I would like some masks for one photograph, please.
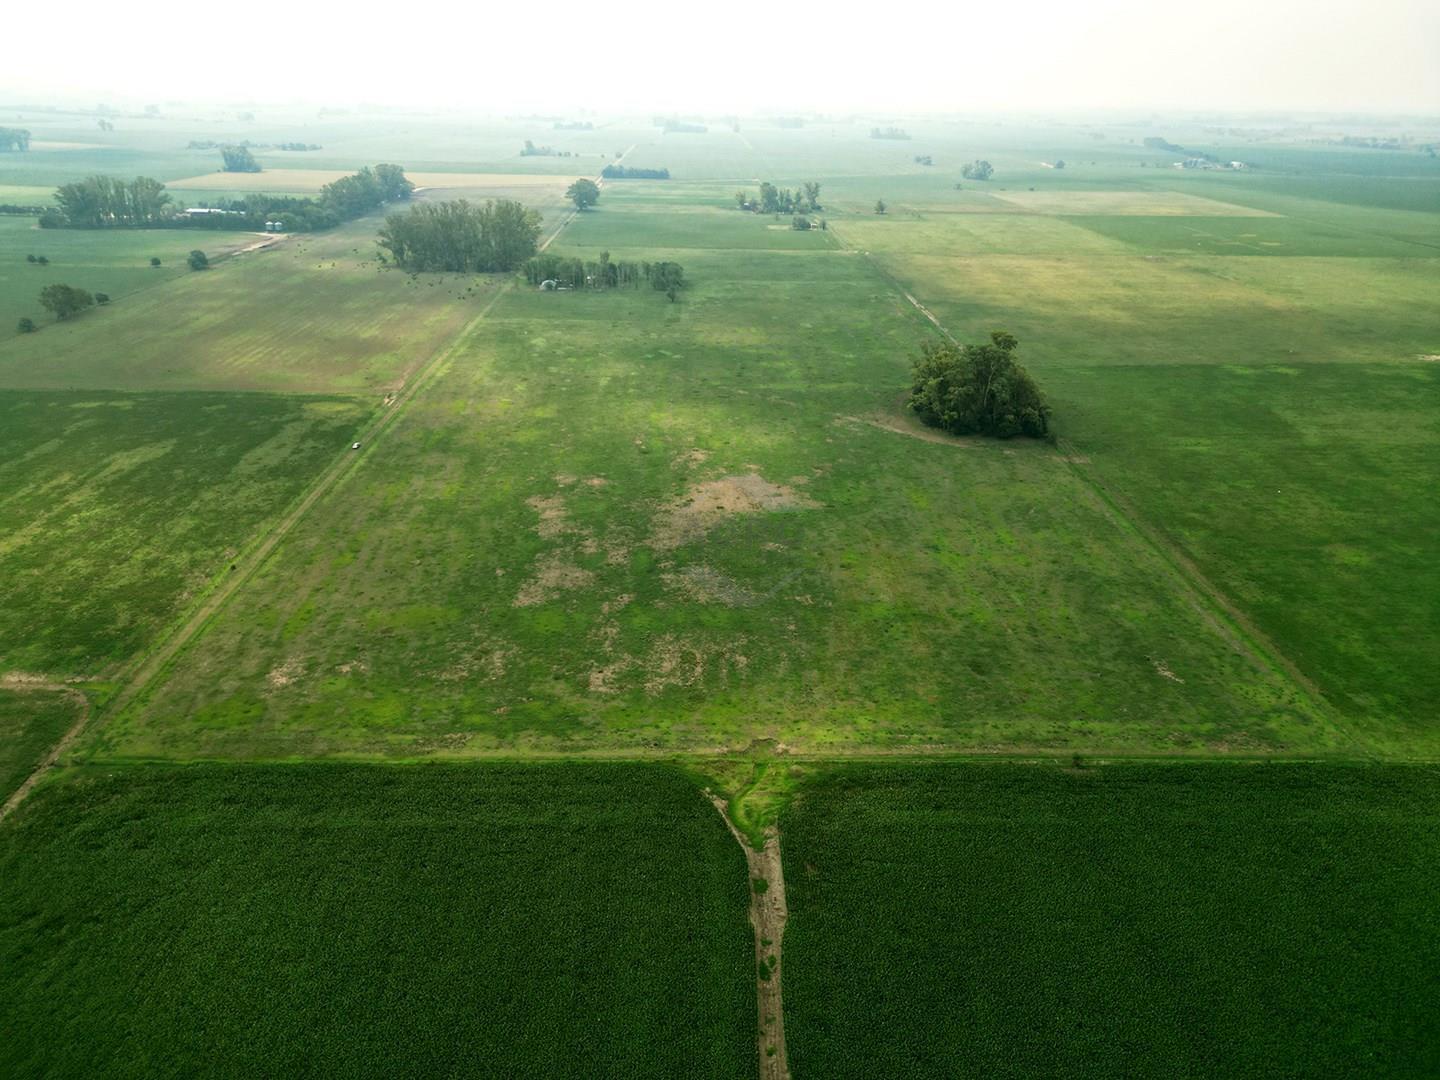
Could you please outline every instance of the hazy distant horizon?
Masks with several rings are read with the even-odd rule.
[[[378,105],[507,114],[537,111],[574,113],[581,107],[612,113],[698,112],[752,114],[760,112],[1054,114],[1085,112],[1440,115],[1440,5],[1419,0],[1378,0],[1361,10],[1351,4],[1218,0],[1201,10],[1135,0],[1103,0],[1082,10],[1052,2],[1023,9],[968,11],[927,3],[894,6],[854,16],[823,11],[813,19],[767,20],[763,11],[696,11],[644,0],[621,11],[567,4],[484,11],[440,2],[409,22],[360,14],[347,21],[315,3],[261,0],[242,9],[132,25],[90,0],[66,23],[88,27],[90,36],[56,35],[51,15],[31,7],[10,15],[11,39],[25,45],[8,51],[0,92],[6,105],[158,103],[177,100],[177,84],[195,104]]]

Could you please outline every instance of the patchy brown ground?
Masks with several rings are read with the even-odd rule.
[[[684,496],[662,509],[654,518],[649,544],[657,550],[669,550],[701,538],[729,515],[817,508],[821,505],[788,485],[771,483],[757,473],[753,472],[699,482],[691,486]]]

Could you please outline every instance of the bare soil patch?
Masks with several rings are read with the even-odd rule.
[[[702,537],[729,515],[819,508],[820,504],[787,485],[772,484],[756,472],[723,477],[694,484],[681,498],[663,509],[653,520],[650,545],[660,550],[669,550]]]

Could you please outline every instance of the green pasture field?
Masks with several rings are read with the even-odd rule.
[[[143,648],[192,600],[225,572],[241,548],[277,517],[323,467],[339,455],[372,410],[352,399],[313,396],[0,391],[0,669],[104,678]]]
[[[371,217],[325,234],[288,236],[272,248],[240,255],[204,272],[187,271],[164,285],[28,335],[0,334],[0,388],[100,387],[119,390],[260,390],[383,394],[397,386],[475,316],[494,290],[494,281],[432,275],[421,279],[379,266],[373,237],[380,219]],[[149,247],[168,236],[169,242],[215,252],[235,243],[234,233],[180,230],[131,236],[127,243]],[[110,233],[84,232],[83,237],[103,251]],[[35,270],[21,261],[18,273]]]
[[[1239,749],[1347,753],[1351,745],[1286,677],[1226,628],[1056,450],[1044,445],[925,439],[897,408],[911,354],[928,333],[919,317],[860,255],[835,251],[739,251],[724,247],[750,220],[739,214],[685,215],[712,228],[716,248],[682,255],[694,285],[676,305],[651,290],[582,295],[518,289],[504,296],[347,482],[324,500],[144,699],[95,733],[94,752],[124,756],[287,757],[299,754],[391,755],[713,750],[768,736],[811,752],[963,746],[976,749],[1104,747],[1142,753]],[[596,239],[597,210],[562,234],[565,245]]]
[[[36,150],[0,156],[0,202],[98,171],[220,185],[174,193],[192,201],[388,160],[440,179],[423,198],[520,191],[554,229],[569,213],[549,179],[598,172],[606,160],[671,169],[672,181],[614,181],[556,237],[559,254],[683,263],[688,284],[675,304],[653,290],[541,293],[505,276],[398,273],[375,260],[377,216],[186,272],[175,253],[247,239],[210,231],[30,233],[30,218],[0,220],[0,537],[0,671],[78,677],[95,713],[79,745],[0,830],[0,1027],[0,1073],[188,1075],[226,1065],[251,1074],[498,1071],[509,1075],[748,1075],[754,1070],[754,995],[741,854],[689,774],[661,767],[510,764],[460,759],[673,756],[723,777],[764,758],[770,785],[744,823],[780,818],[792,916],[784,963],[792,1071],[807,1076],[1433,1074],[1438,805],[1435,768],[1344,762],[1437,760],[1436,480],[1440,478],[1440,172],[1429,158],[1215,136],[1192,124],[902,120],[911,140],[871,140],[866,117],[670,134],[634,117],[571,133],[539,118],[486,121],[395,112],[165,108],[160,118],[30,115]],[[916,303],[964,342],[1007,328],[1055,406],[1056,442],[951,439],[921,427],[903,408],[911,358],[938,333]],[[76,715],[60,695],[0,690],[0,784],[15,786]],[[23,255],[37,237],[54,279],[111,293],[116,302],[30,336],[9,333],[39,287]],[[383,408],[395,418],[253,571],[241,552],[275,525]],[[825,233],[733,208],[761,182],[821,181]],[[185,150],[190,139],[321,142],[321,152],[262,151],[258,178],[211,180],[218,152]],[[127,681],[220,581],[235,590],[143,687]],[[832,766],[841,756],[955,754],[1057,756],[1061,763]],[[1181,172],[1141,140],[1155,134],[1255,166],[1241,173]],[[1090,756],[1309,759],[1309,764],[1085,764]],[[962,163],[984,157],[997,176],[955,187]],[[520,157],[525,138],[575,156]]]
[[[19,691],[0,687],[0,802],[7,798],[38,765],[76,719],[76,703],[67,696],[58,692],[30,689]]]
[[[683,772],[658,766],[357,767],[314,765],[86,770],[42,787],[0,831],[0,1071],[9,1076],[381,1075],[696,1076],[729,1080],[754,1074],[754,997],[744,858],[719,817]]]
[[[784,941],[786,1030],[791,1070],[796,1077],[1118,1075],[1135,1077],[1428,1076],[1440,1069],[1440,1029],[1430,1005],[1440,987],[1440,928],[1432,903],[1440,884],[1440,775],[1434,767],[1223,764],[1165,766],[919,765],[837,767],[804,787],[781,821],[789,922]]]
[[[39,303],[39,295],[44,286],[60,283],[110,295],[115,306],[130,300],[134,294],[192,272],[185,263],[189,252],[197,247],[206,250],[212,260],[259,239],[250,233],[217,233],[198,236],[190,230],[92,230],[38,229],[34,218],[0,216],[0,351],[8,345],[21,316],[28,316],[44,331],[56,321]],[[51,262],[45,266],[27,262],[26,255],[47,256]],[[76,322],[98,315],[94,308],[78,317]],[[150,267],[150,257],[160,257],[161,268]]]
[[[1440,536],[1440,501],[1433,497],[1440,474],[1440,363],[1412,362],[1387,364],[1183,365],[1109,367],[1057,372],[1048,380],[1076,443],[1108,485],[1122,492],[1205,569],[1222,591],[1266,631],[1337,707],[1394,750],[1435,755],[1440,749],[1432,704],[1440,697],[1440,606],[1440,574],[1433,539]],[[1203,403],[1204,423],[1196,423],[1197,403]]]

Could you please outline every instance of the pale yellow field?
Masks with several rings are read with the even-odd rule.
[[[1027,192],[992,192],[994,197],[1030,212],[1063,215],[1202,216],[1279,217],[1271,212],[1179,192],[1157,191],[1049,191]]]
[[[185,179],[167,181],[168,188],[194,190],[318,192],[323,186],[353,172],[344,170],[271,169],[256,173],[238,173],[217,171]],[[415,173],[407,171],[406,176],[419,188],[467,189],[496,191],[567,186],[575,177],[551,174],[442,173],[429,172]]]

